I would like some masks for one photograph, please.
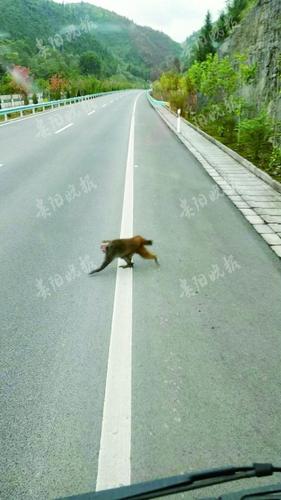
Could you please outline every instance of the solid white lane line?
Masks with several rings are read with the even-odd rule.
[[[118,268],[117,273],[112,322],[104,404],[96,489],[100,490],[130,484],[131,478],[131,378],[132,310],[132,291],[133,287],[132,276],[132,269],[122,269]],[[141,94],[139,94],[134,103],[130,129],[126,173],[120,238],[133,236],[133,186],[134,142],[135,115],[137,100]],[[117,261],[119,266],[121,261]]]
[[[95,113],[95,110],[93,110],[87,114],[89,115],[89,116],[94,113]]]
[[[71,123],[62,128],[56,131],[55,134],[61,133],[63,131],[67,129],[72,126],[73,126],[73,123]]]

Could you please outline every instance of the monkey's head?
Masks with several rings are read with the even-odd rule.
[[[109,244],[109,241],[103,241],[100,247],[103,253],[106,253],[107,248]]]

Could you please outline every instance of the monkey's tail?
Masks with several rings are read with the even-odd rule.
[[[153,245],[153,241],[151,240],[144,240],[144,245],[149,245],[149,246]]]

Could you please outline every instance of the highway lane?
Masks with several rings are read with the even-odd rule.
[[[62,130],[72,123],[73,131],[74,135],[76,131],[76,139],[80,144],[81,136],[81,132],[80,125],[84,122],[86,127],[91,125],[95,126],[97,121],[103,120],[106,110],[112,106],[117,105],[121,102],[124,94],[118,92],[114,95],[110,95],[83,102],[73,105],[59,108],[19,119],[13,120],[0,124],[1,150],[0,154],[1,174],[5,173],[5,182],[1,184],[0,189],[1,199],[2,203],[8,190],[12,190],[17,186],[18,172],[21,171],[21,181],[23,175],[28,177],[30,172],[37,168],[41,161],[41,157],[46,158],[45,151],[49,151],[53,147],[54,141],[60,142],[66,156],[65,161],[67,161],[70,148],[66,147],[69,129]],[[20,157],[24,162],[18,161]],[[65,145],[62,141],[66,141]],[[24,170],[22,166],[24,163]]]
[[[281,435],[278,416],[281,409],[280,393],[281,377],[279,368],[281,347],[281,263],[226,196],[210,196],[216,192],[216,185],[194,158],[143,100],[138,107],[136,122],[135,162],[138,166],[135,172],[135,202],[134,233],[144,233],[155,240],[155,251],[159,254],[161,269],[151,269],[141,260],[134,270],[133,358],[132,445],[132,478],[134,482],[196,469],[208,468],[231,463],[241,464],[260,460],[279,463]],[[217,489],[217,493],[242,488],[233,484]],[[206,494],[201,491],[198,495],[190,494],[185,498],[198,498]],[[188,210],[184,211],[183,207],[193,208],[193,216]]]
[[[226,463],[264,460],[278,462],[280,433],[278,418],[280,411],[280,294],[281,278],[279,261],[227,198],[217,196],[214,183],[191,155],[166,127],[141,95],[136,108],[134,188],[134,232],[155,240],[154,250],[159,256],[161,268],[137,258],[134,270],[132,352],[132,482]],[[89,260],[98,265],[101,257],[97,243],[103,238],[117,236],[120,231],[130,120],[136,92],[130,93],[110,104],[111,95],[93,102],[98,109],[91,116],[84,112],[73,118],[73,125],[58,134],[38,135],[37,117],[0,128],[2,170],[0,176],[1,284],[0,294],[2,342],[1,381],[5,392],[1,426],[3,433],[4,498],[50,498],[95,490],[116,273],[114,265],[93,279],[86,279],[84,268]],[[51,295],[40,298],[37,285],[41,278]],[[38,199],[49,209],[50,216],[39,216]],[[207,206],[196,209],[203,194],[208,201]],[[57,122],[58,130],[67,125],[68,118]],[[187,205],[194,207],[195,214],[188,217]],[[48,126],[50,118],[40,115]],[[75,197],[72,185],[81,195]],[[66,113],[62,108],[53,114]]]
[[[2,473],[4,498],[41,498],[93,489],[95,485],[112,310],[115,280],[114,265],[98,284],[85,275],[84,270],[102,261],[98,243],[105,237],[119,235],[131,110],[134,98],[133,94],[123,103],[121,99],[115,103],[116,107],[111,112],[92,115],[82,114],[79,123],[59,135],[39,139],[33,150],[32,120],[9,126],[11,135],[9,144],[14,154],[13,158],[1,153],[7,170],[1,171],[1,323],[2,339],[1,378],[4,394],[4,403],[1,416],[2,442]],[[43,201],[50,214],[45,217],[37,205],[38,199]],[[52,205],[55,195],[63,196],[64,206]],[[40,292],[38,279],[50,295],[44,298],[44,288]],[[26,149],[27,140],[32,145]],[[12,143],[15,136],[17,147]],[[75,187],[76,196],[70,185]]]

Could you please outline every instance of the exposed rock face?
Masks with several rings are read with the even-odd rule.
[[[257,3],[243,20],[239,26],[235,27],[233,32],[225,41],[222,45],[219,51],[222,56],[231,55],[235,53],[244,53],[248,54],[249,62],[258,64],[256,80],[255,83],[242,89],[242,93],[246,98],[254,100],[258,106],[266,104],[271,115],[276,119],[281,120],[281,85],[280,81],[281,77],[281,0],[257,0]]]

